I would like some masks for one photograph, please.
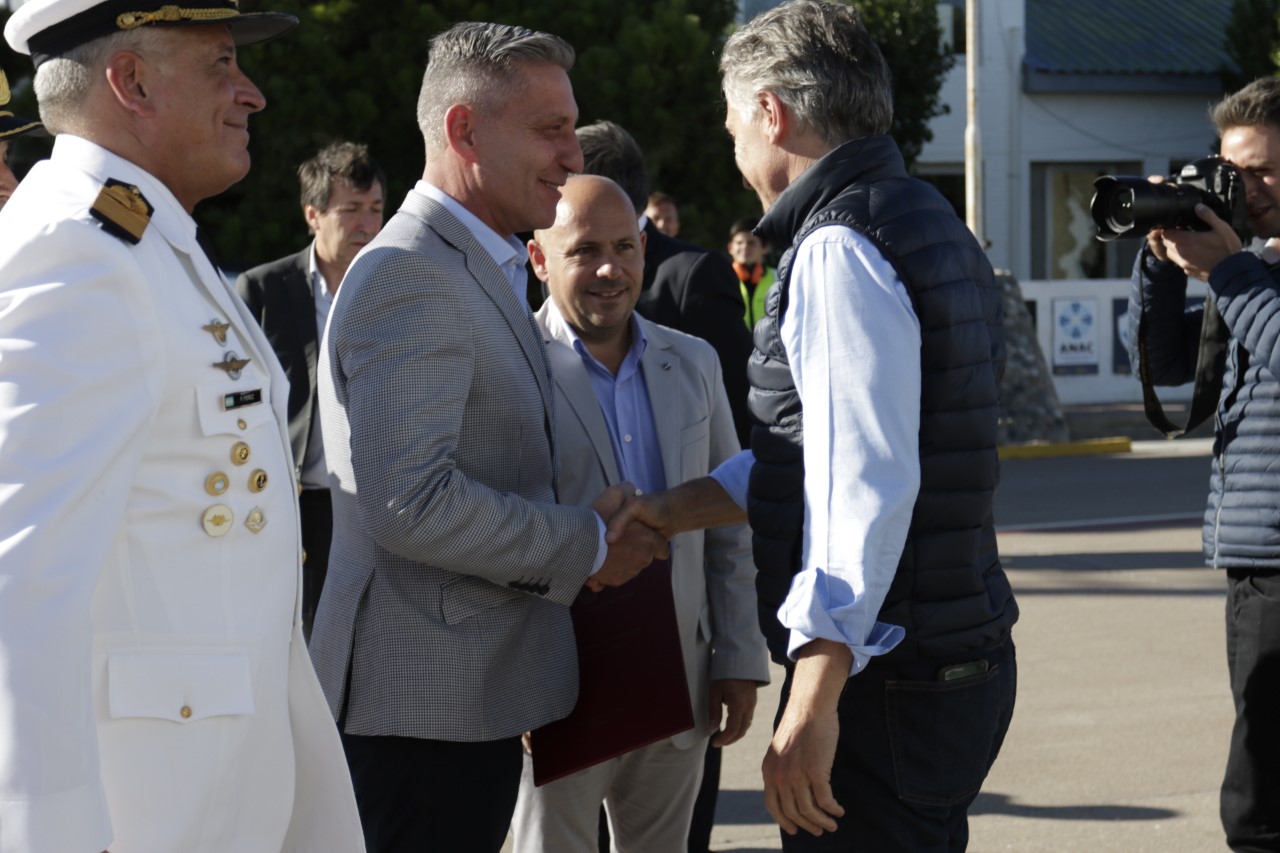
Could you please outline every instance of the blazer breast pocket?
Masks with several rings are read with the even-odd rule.
[[[709,466],[709,452],[710,418],[708,417],[680,430],[682,482],[708,474]],[[667,483],[669,488],[680,484],[677,483]]]

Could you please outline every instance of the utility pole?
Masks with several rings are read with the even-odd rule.
[[[986,246],[984,231],[982,154],[978,106],[979,68],[981,49],[981,31],[979,15],[980,0],[966,0],[965,28],[966,32],[966,101],[967,117],[965,133],[965,185],[966,223],[982,246]]]

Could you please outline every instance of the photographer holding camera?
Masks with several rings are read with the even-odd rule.
[[[1267,248],[1259,255],[1244,251],[1241,235],[1203,203],[1194,208],[1205,230],[1153,227],[1135,265],[1129,315],[1131,356],[1146,384],[1185,384],[1199,372],[1198,390],[1211,360],[1220,366],[1210,385],[1222,381],[1216,404],[1214,458],[1203,535],[1207,564],[1226,569],[1228,581],[1226,619],[1228,667],[1236,713],[1219,811],[1232,851],[1280,851],[1280,685],[1275,684],[1280,654],[1280,465],[1280,338],[1280,255]],[[1221,157],[1241,173],[1249,229],[1262,240],[1280,237],[1280,79],[1264,77],[1224,99],[1210,113],[1221,140]],[[1189,275],[1208,282],[1207,308],[1186,309],[1185,300]],[[1221,326],[1222,351],[1206,347],[1210,334],[1200,338],[1204,322]]]

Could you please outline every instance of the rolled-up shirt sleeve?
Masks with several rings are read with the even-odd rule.
[[[888,652],[904,638],[904,628],[876,621],[903,550],[920,483],[919,440],[921,373],[919,323],[905,287],[890,264],[870,241],[846,227],[835,225],[816,230],[801,243],[793,262],[788,304],[780,332],[804,411],[805,517],[801,567],[777,616],[790,633],[788,653],[794,659],[801,647],[819,637],[848,645],[853,653],[852,675],[863,669],[871,658]]]

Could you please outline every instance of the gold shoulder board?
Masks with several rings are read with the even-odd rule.
[[[107,232],[131,244],[139,243],[148,225],[154,209],[137,187],[109,178],[89,211]]]

